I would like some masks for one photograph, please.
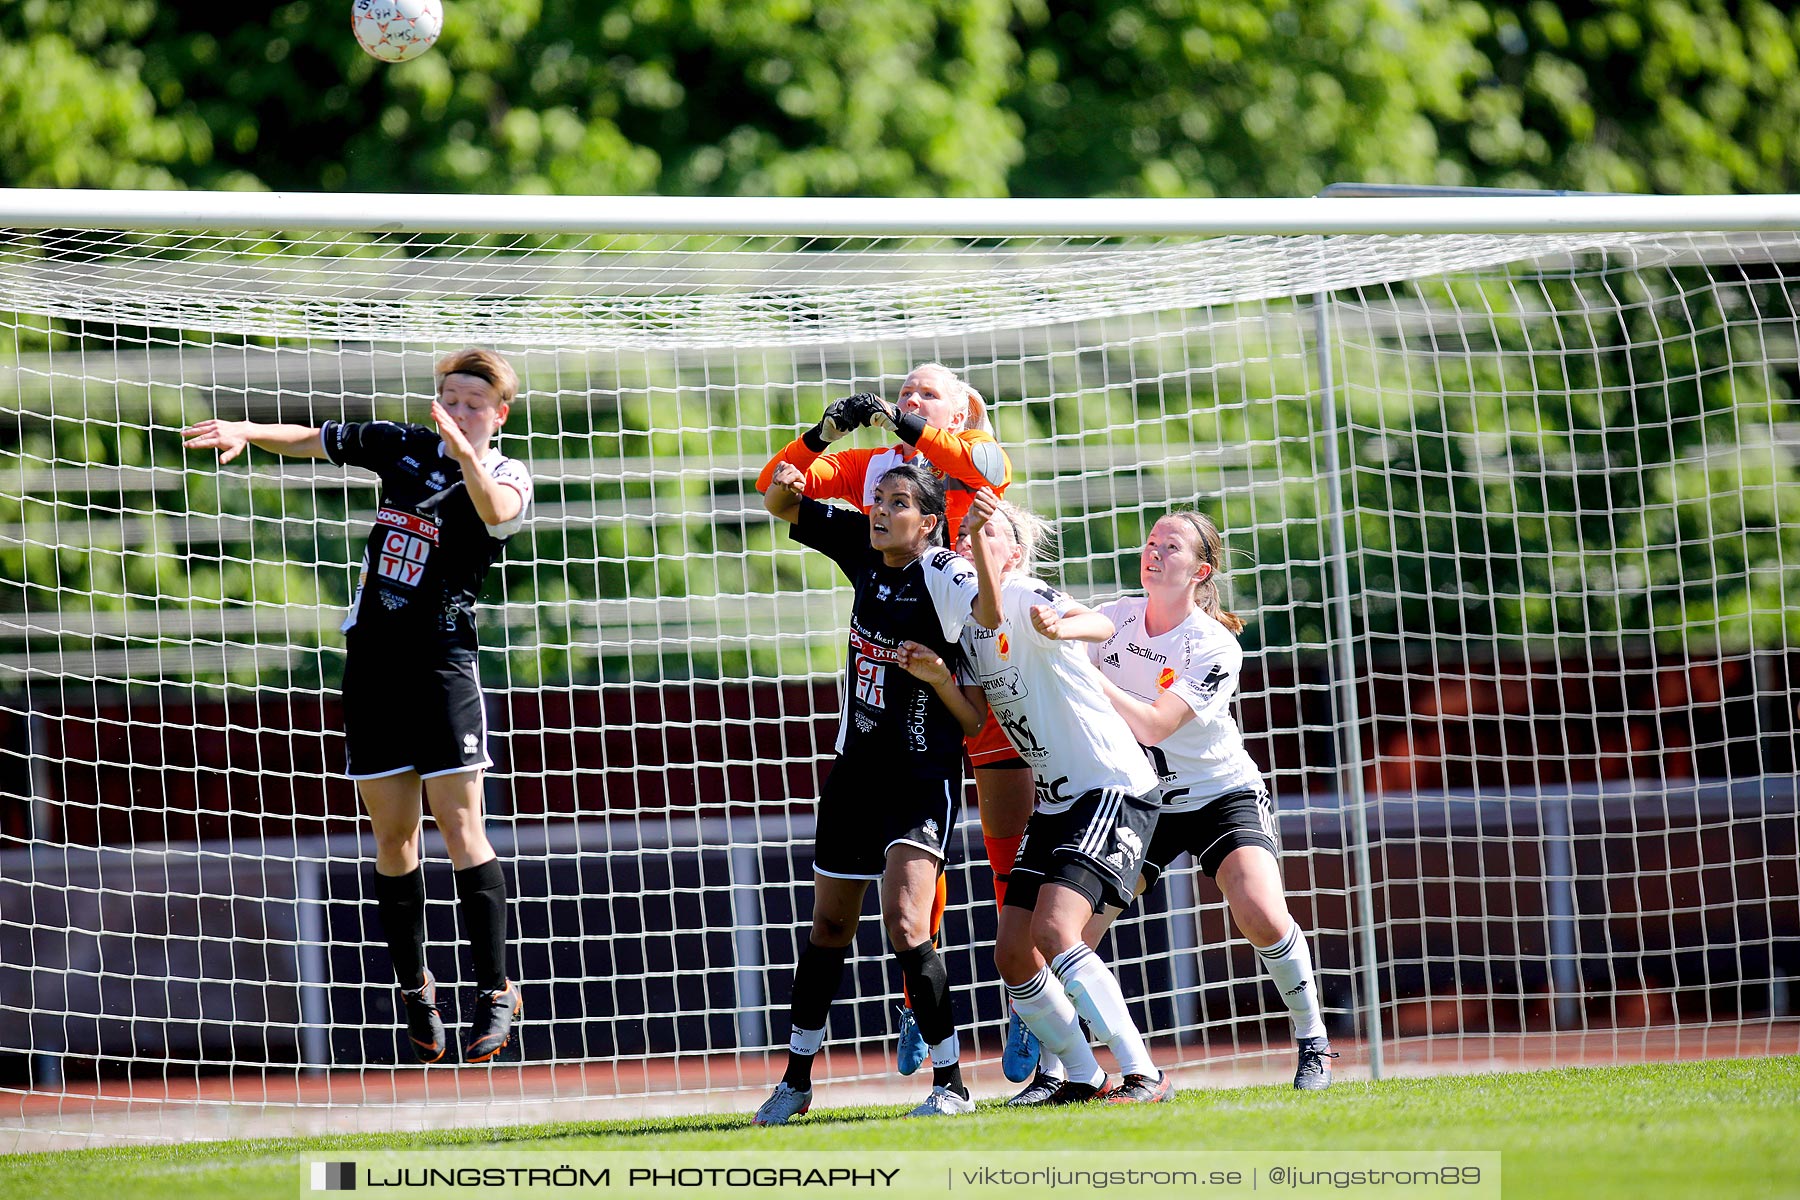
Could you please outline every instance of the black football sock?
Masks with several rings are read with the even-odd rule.
[[[948,1086],[966,1098],[968,1093],[961,1079],[959,1061],[954,1058],[945,1063],[939,1064],[937,1049],[956,1035],[947,971],[935,945],[928,940],[910,949],[895,952],[895,958],[901,968],[912,1002],[912,1008],[921,1036],[933,1052],[933,1086]]]
[[[373,875],[380,922],[387,941],[396,978],[402,988],[414,991],[424,985],[425,894],[422,864],[403,876],[389,876],[374,870]]]
[[[800,1091],[810,1090],[812,1066],[822,1039],[828,1011],[840,988],[849,947],[822,947],[809,941],[802,950],[796,967],[790,1010],[793,1031],[790,1040],[789,1057],[783,1080],[790,1087]]]
[[[506,889],[504,874],[498,858],[454,873],[465,934],[471,947],[476,984],[484,991],[497,991],[506,985],[505,944],[507,930]]]

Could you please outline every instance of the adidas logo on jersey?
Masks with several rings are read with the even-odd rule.
[[[1116,668],[1120,666],[1120,659],[1118,654],[1115,652],[1106,656],[1103,661],[1108,665]]]

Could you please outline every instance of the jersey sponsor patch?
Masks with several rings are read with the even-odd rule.
[[[862,635],[852,628],[849,635],[849,642],[853,651],[862,658],[884,663],[896,663],[900,660],[898,647],[883,646]]]
[[[1016,668],[1009,667],[994,675],[983,676],[980,681],[983,688],[988,694],[991,702],[995,704],[1004,704],[1018,701],[1026,697],[1029,693],[1020,671]]]
[[[379,538],[376,570],[382,577],[415,589],[423,579],[426,565],[439,538],[439,525],[413,514],[385,507],[378,511],[376,523]]]
[[[1046,752],[1045,748],[1038,740],[1032,730],[1026,715],[1022,712],[1009,713],[1002,711],[996,713],[999,722],[1020,754],[1028,757],[1041,756]]]
[[[875,709],[885,707],[886,689],[886,665],[858,654],[855,664],[857,700]]]

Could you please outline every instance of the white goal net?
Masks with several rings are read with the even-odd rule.
[[[0,1147],[753,1107],[779,1075],[792,966],[808,924],[812,803],[834,734],[848,594],[829,563],[777,535],[753,487],[758,469],[837,396],[896,390],[913,364],[943,361],[980,389],[1017,473],[1012,497],[1058,524],[1061,581],[1082,600],[1136,590],[1137,547],[1158,514],[1196,505],[1226,533],[1230,606],[1247,620],[1241,723],[1277,797],[1291,909],[1310,934],[1331,1029],[1348,1070],[1555,1064],[1800,1049],[1788,987],[1800,969],[1795,753],[1800,574],[1800,234],[1776,232],[1026,237],[434,233],[0,228]],[[510,971],[523,983],[527,1018],[504,1062],[476,1069],[410,1065],[368,879],[373,845],[341,766],[339,625],[377,493],[368,474],[256,452],[226,467],[182,450],[179,427],[208,415],[301,423],[376,417],[427,422],[434,359],[470,344],[502,350],[523,382],[500,447],[531,468],[535,506],[489,581],[480,618],[493,757],[486,808],[512,893]],[[1285,1012],[1209,882],[1186,862],[1103,945],[1155,1047],[1189,1084],[1283,1078],[1292,1071]],[[944,944],[979,1095],[999,1095],[1004,996],[991,962],[994,913],[971,791],[952,866]],[[839,1102],[886,1095],[899,976],[869,919],[832,1020],[819,1083]],[[427,821],[429,965],[464,1004],[472,994],[442,849]]]

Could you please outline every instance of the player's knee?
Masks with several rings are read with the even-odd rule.
[[[1031,943],[1025,938],[1007,938],[996,942],[994,954],[995,967],[1004,982],[1011,984],[1023,984],[1037,975],[1039,960]]]
[[[928,914],[906,912],[884,913],[884,925],[891,944],[898,949],[909,949],[931,939]]]
[[[855,921],[846,921],[835,917],[815,915],[810,933],[810,939],[814,944],[828,948],[835,948],[849,945],[854,939],[856,925]]]
[[[1042,912],[1034,913],[1030,930],[1032,943],[1045,960],[1049,961],[1076,944],[1080,940],[1081,928],[1066,928],[1064,923],[1051,915]]]

